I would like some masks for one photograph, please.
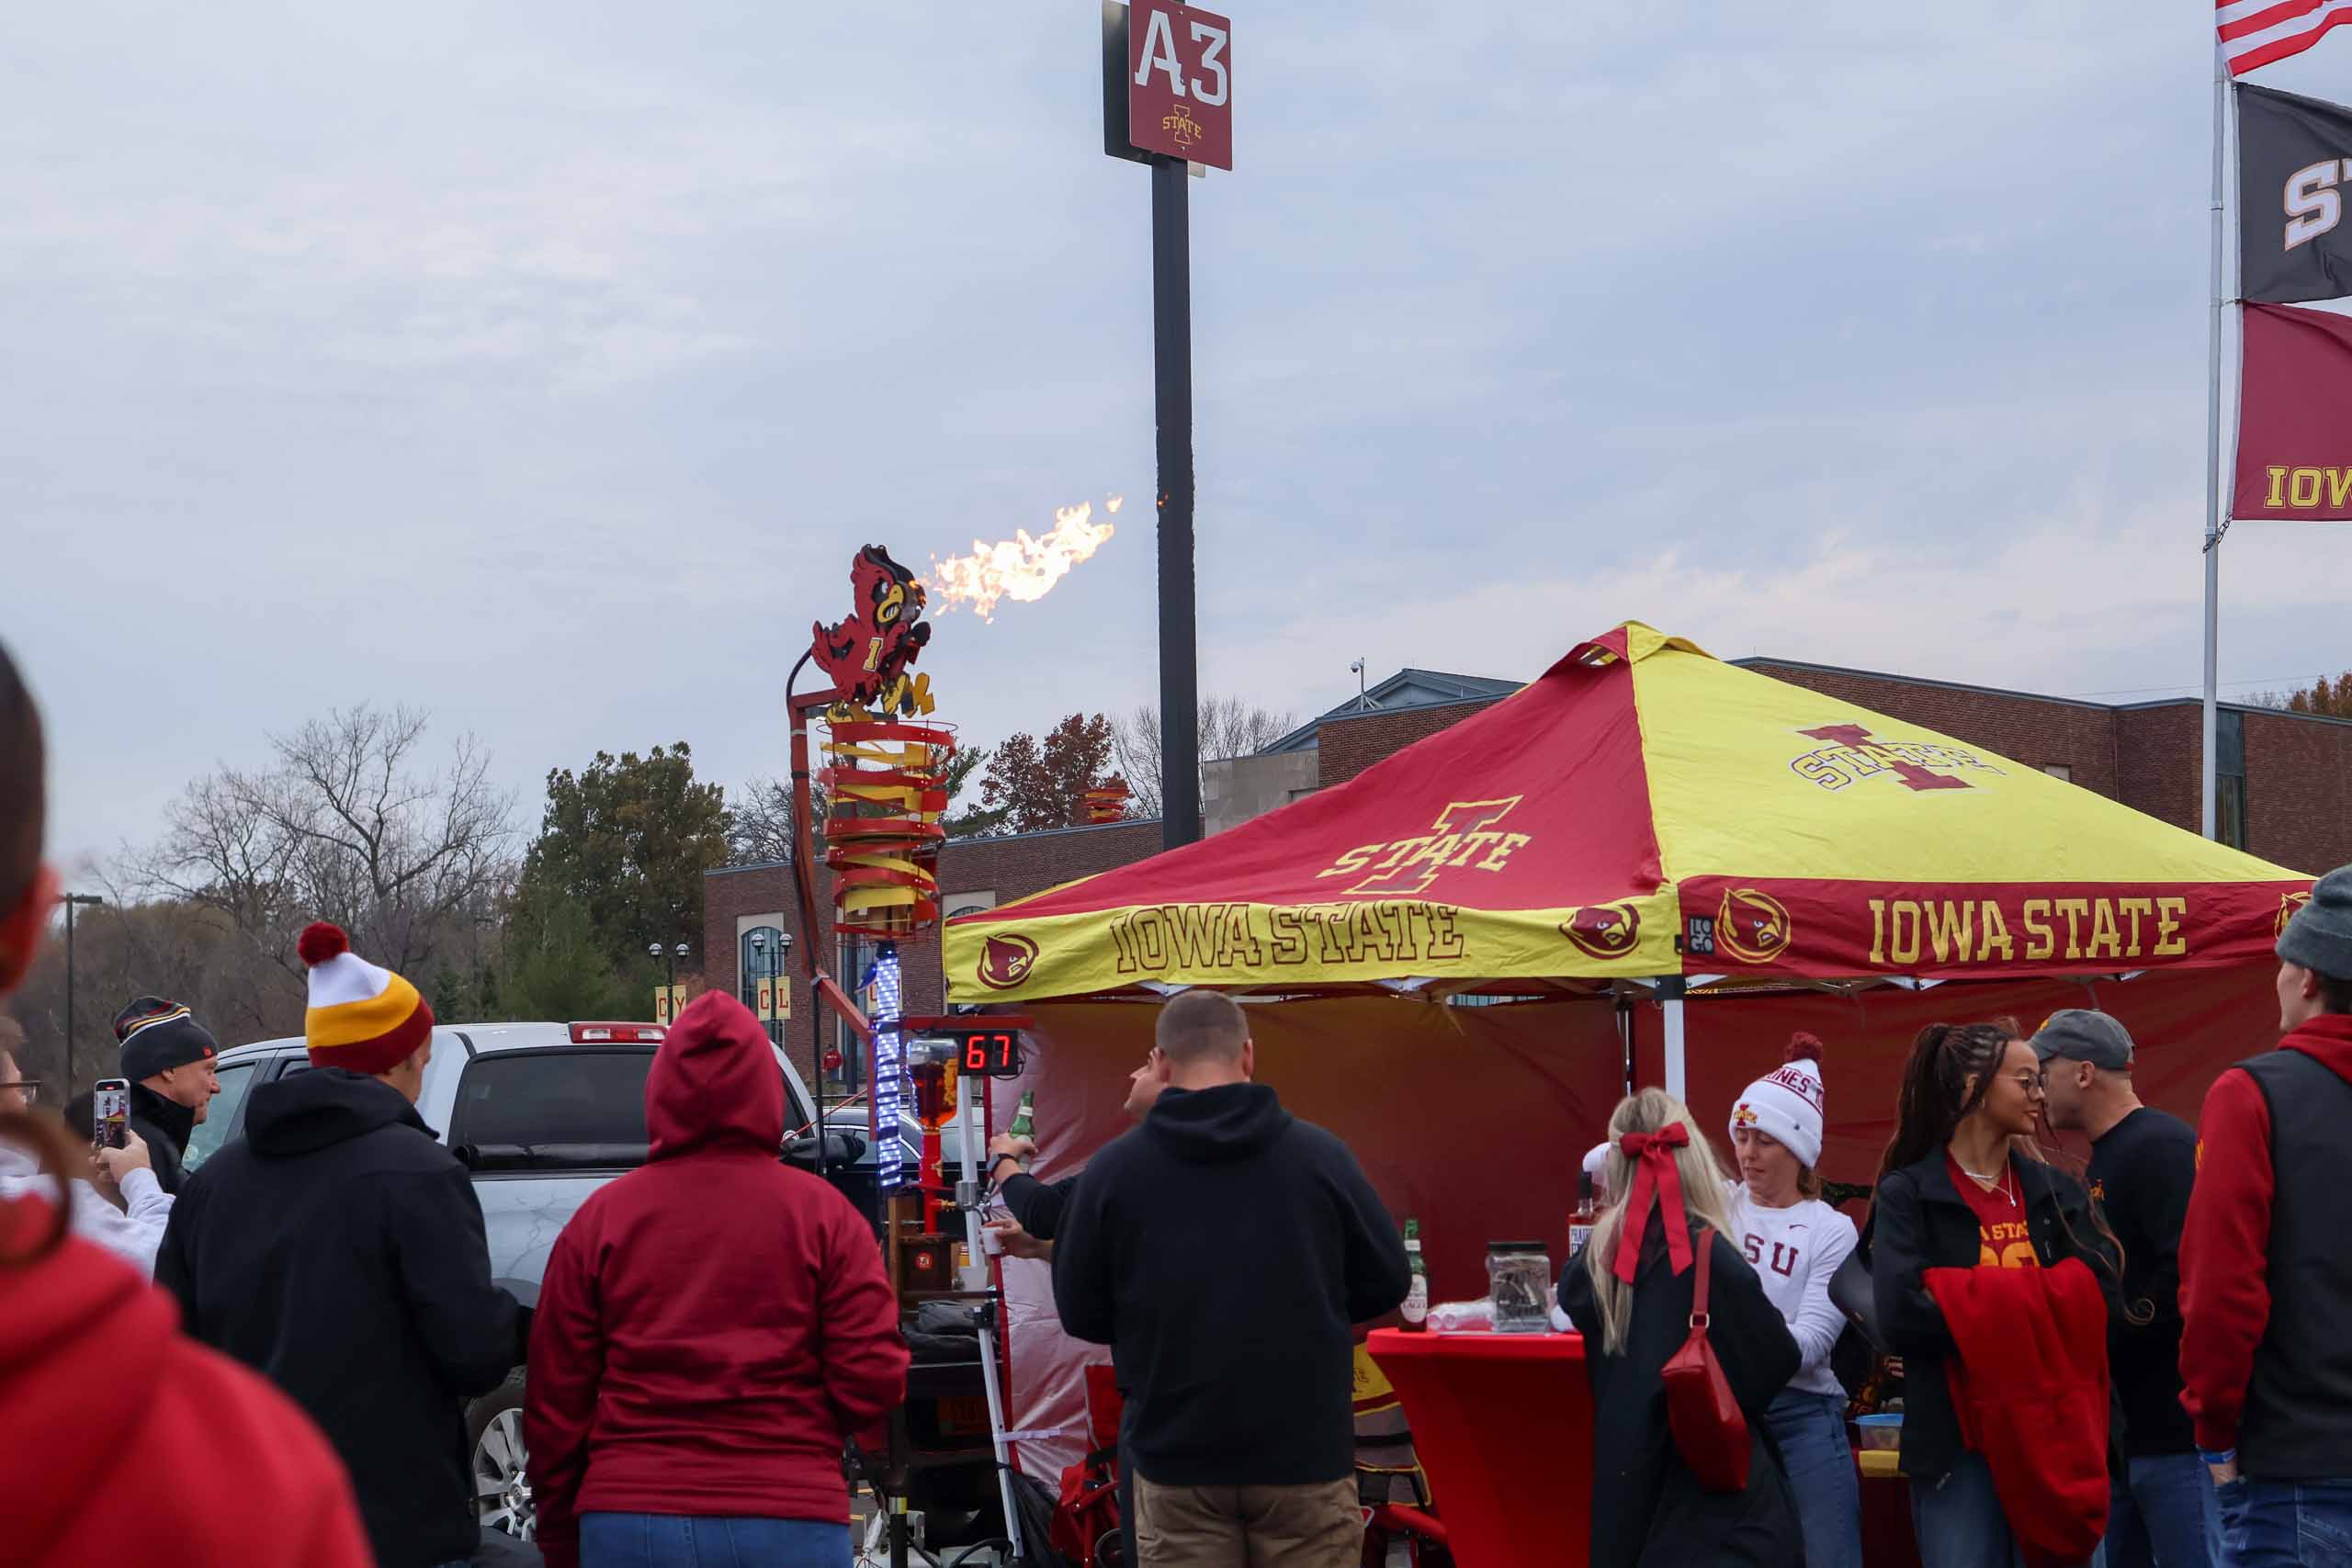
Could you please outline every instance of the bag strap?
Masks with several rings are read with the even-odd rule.
[[[1693,1240],[1697,1253],[1693,1306],[1689,1325],[1695,1330],[1704,1330],[1710,1325],[1709,1293],[1713,1233],[1711,1227],[1704,1227]]]

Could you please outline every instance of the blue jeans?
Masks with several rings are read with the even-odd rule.
[[[2111,1492],[2109,1521],[2104,1546],[2106,1568],[2207,1568],[2222,1560],[2220,1511],[2208,1468],[2194,1451],[2183,1454],[2136,1457],[2129,1460],[2128,1484],[2116,1485]]]
[[[852,1557],[849,1529],[846,1524],[771,1518],[718,1517],[594,1512],[580,1516],[581,1568],[850,1568]]]
[[[2352,1568],[2352,1480],[2312,1482],[2268,1482],[2242,1478],[2216,1489],[2222,1532],[2222,1562],[2233,1568]]]
[[[1841,1396],[1783,1389],[1769,1406],[1765,1420],[1779,1450],[1799,1514],[1806,1568],[1862,1568],[1859,1479],[1844,1421],[1845,1400]]]
[[[1974,1453],[1962,1453],[1951,1472],[1934,1483],[1914,1478],[1910,1485],[1911,1508],[1922,1568],[2023,1568],[1984,1459]]]

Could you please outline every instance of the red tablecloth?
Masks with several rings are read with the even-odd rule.
[[[1382,1329],[1368,1336],[1368,1349],[1398,1393],[1453,1555],[1462,1568],[1519,1568],[1531,1563],[1583,1564],[1588,1557],[1592,1474],[1592,1409],[1581,1337],[1572,1334],[1442,1334]]]

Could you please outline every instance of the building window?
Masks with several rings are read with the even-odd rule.
[[[951,893],[942,900],[943,919],[951,919],[963,915],[991,909],[997,907],[998,896],[993,890],[981,890],[973,892]]]
[[[742,933],[739,940],[739,999],[762,1021],[771,1040],[781,1044],[788,1001],[777,998],[777,987],[790,985],[782,930],[774,926],[760,926]]]
[[[2248,847],[2248,830],[2243,713],[2225,709],[2216,715],[2216,756],[2215,836],[2219,841],[2242,850]]]
[[[2064,782],[2072,783],[2072,772],[2070,764],[2059,763],[2044,764],[2041,771],[2052,777]]]
[[[839,973],[851,988],[851,998],[862,1014],[870,1020],[874,1016],[875,996],[871,974],[877,949],[876,942],[842,932],[838,935]],[[831,1036],[840,1066],[824,1073],[829,1094],[853,1092],[862,1085],[865,1045],[845,1020],[834,1016]]]

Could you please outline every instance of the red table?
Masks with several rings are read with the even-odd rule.
[[[1435,1505],[1460,1568],[1517,1568],[1529,1563],[1582,1564],[1588,1554],[1592,1474],[1592,1406],[1581,1337],[1572,1334],[1442,1334],[1382,1329],[1368,1335],[1367,1348],[1398,1393]]]

